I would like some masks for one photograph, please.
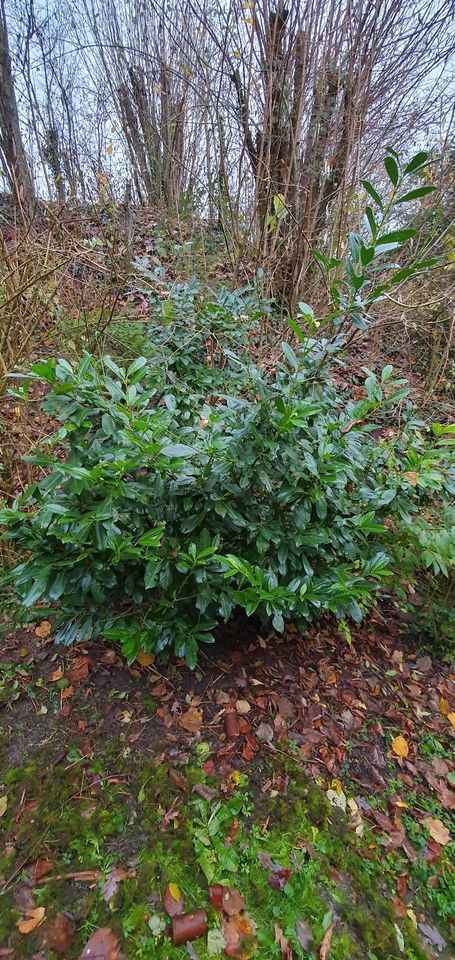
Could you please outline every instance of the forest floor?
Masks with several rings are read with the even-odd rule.
[[[249,621],[237,621],[225,629],[214,647],[205,647],[196,672],[175,661],[163,666],[145,654],[129,668],[114,647],[92,644],[69,649],[54,646],[51,625],[46,621],[8,632],[2,643],[0,797],[0,958],[149,958],[200,958],[223,956],[335,960],[390,960],[453,956],[455,884],[454,678],[450,663],[417,650],[401,636],[392,618],[377,611],[348,637],[327,620],[301,637],[291,626],[284,637],[268,634]],[[202,910],[207,912],[182,921],[179,914]],[[183,921],[183,945],[173,945],[169,932],[178,942]]]

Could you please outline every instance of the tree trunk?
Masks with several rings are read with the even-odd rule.
[[[33,211],[35,199],[35,193],[20,129],[17,104],[12,74],[11,60],[9,48],[4,0],[0,0],[0,148],[3,154],[12,192],[20,208],[25,215],[30,216]]]

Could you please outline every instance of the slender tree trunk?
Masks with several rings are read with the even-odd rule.
[[[20,129],[17,104],[12,74],[12,70],[8,39],[4,0],[0,0],[0,148],[3,154],[12,192],[24,214],[31,215],[34,205],[35,193]]]

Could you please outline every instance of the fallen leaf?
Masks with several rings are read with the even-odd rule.
[[[27,915],[36,908],[35,898],[30,886],[23,884],[13,887],[12,896],[12,900],[15,908],[20,914]]]
[[[451,725],[455,727],[455,712],[452,712],[447,714],[447,718],[451,724]]]
[[[163,897],[163,907],[167,915],[172,918],[183,913],[184,899],[179,888],[175,883],[171,882],[166,885]]]
[[[425,818],[421,821],[427,828],[432,838],[438,843],[443,846],[447,845],[451,841],[450,832],[441,821],[430,816]]]
[[[192,792],[197,794],[207,801],[207,803],[211,803],[217,795],[217,791],[212,788],[206,784],[196,783],[193,787]]]
[[[5,813],[7,808],[8,798],[7,800],[7,795],[3,795],[5,796],[0,797],[0,817],[2,817]]]
[[[185,778],[177,769],[171,768],[169,771],[169,776],[170,778],[180,790],[184,791],[188,788],[188,784]]]
[[[26,911],[29,919],[22,919],[16,922],[16,926],[21,934],[28,934],[34,930],[44,922],[45,916],[45,907],[39,907]]]
[[[239,718],[236,710],[232,709],[227,709],[225,710],[223,727],[226,738],[233,739],[239,735]]]
[[[187,732],[195,733],[199,732],[202,726],[203,716],[202,710],[198,709],[194,707],[190,707],[186,713],[182,714],[179,718],[179,723]]]
[[[52,628],[50,622],[44,620],[36,627],[35,631],[35,635],[40,638],[44,639],[48,637],[50,633]]]
[[[450,711],[449,705],[447,700],[443,697],[441,697],[439,701],[439,709],[440,713],[444,715],[448,715]]]
[[[226,946],[226,941],[224,935],[220,929],[215,928],[208,931],[207,938],[207,953],[209,957],[215,957],[220,955]]]
[[[236,703],[236,708],[238,713],[240,714],[244,714],[248,713],[251,709],[251,706],[249,702],[245,700],[237,700]]]
[[[30,867],[30,877],[32,882],[36,882],[49,873],[52,869],[52,865],[51,861],[45,858],[40,858],[35,861]]]
[[[216,884],[209,886],[209,896],[212,903],[217,910],[221,911],[223,906],[223,896],[225,888],[222,884]]]
[[[153,914],[148,920],[148,925],[154,937],[158,937],[163,933],[166,928],[166,921],[161,917],[157,914]]]
[[[51,675],[50,679],[53,683],[62,679],[64,675],[63,670],[60,668],[56,669]]]
[[[225,887],[223,892],[222,903],[222,907],[225,913],[229,916],[233,916],[238,914],[245,909],[245,902],[239,891],[235,888]]]
[[[68,956],[69,948],[75,932],[75,922],[67,913],[60,913],[46,923],[44,934],[44,942],[48,949],[56,953],[64,956]]]
[[[144,651],[140,651],[137,656],[136,659],[139,664],[144,667],[152,665],[155,661],[155,655],[148,653]]]
[[[407,742],[403,736],[399,735],[393,739],[392,744],[392,750],[398,757],[402,758],[406,758],[409,752],[409,748]]]
[[[314,945],[313,937],[310,925],[307,920],[300,920],[296,922],[295,930],[297,939],[302,949],[309,953],[312,949]]]
[[[74,659],[68,669],[68,677],[72,683],[80,682],[87,678],[89,673],[89,665],[90,661],[88,656],[81,656]]]
[[[261,722],[258,727],[257,732],[257,739],[268,742],[272,741],[274,736],[274,731],[272,727],[267,723]]]
[[[256,932],[254,922],[245,914],[236,914],[223,920],[223,932],[227,945],[225,949],[225,954],[230,957],[240,957],[244,960],[248,960],[255,952],[255,944],[253,940]],[[245,944],[245,940],[250,941]]]
[[[293,704],[288,698],[284,696],[280,696],[278,700],[278,712],[280,716],[284,719],[290,719],[294,717],[295,713],[295,709]]]
[[[418,923],[418,927],[424,937],[431,945],[436,946],[439,952],[442,952],[446,946],[446,941],[442,937],[437,929],[428,925],[424,923]]]
[[[278,926],[280,925],[274,924],[275,940],[280,948],[281,957],[285,960],[293,960],[293,955],[291,946],[286,938],[285,938],[283,930]]]
[[[80,955],[79,960],[121,960],[121,956],[117,948],[118,940],[117,936],[108,928],[100,928],[92,934]]]
[[[135,875],[135,869],[126,870],[117,866],[113,866],[111,869],[102,889],[103,898],[106,903],[109,903],[116,893],[120,882],[125,879]]]
[[[334,924],[332,922],[327,929],[325,933],[322,941],[320,947],[319,956],[320,960],[327,960],[329,954],[332,937],[334,928]]]

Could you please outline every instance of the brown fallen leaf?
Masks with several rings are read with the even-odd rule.
[[[35,629],[35,635],[42,639],[46,639],[49,635],[52,628],[50,622],[44,619]]]
[[[223,891],[222,902],[222,907],[225,913],[229,916],[233,916],[238,914],[245,909],[246,904],[241,894],[237,889],[229,887],[225,887]]]
[[[197,794],[207,801],[205,802],[211,803],[217,795],[217,791],[206,784],[196,783],[192,789],[192,793]]]
[[[300,920],[296,922],[295,930],[297,939],[302,949],[309,953],[310,953],[314,945],[313,936],[309,922],[305,920]]]
[[[51,861],[46,858],[40,858],[33,862],[30,866],[30,878],[32,881],[34,883],[38,881],[44,876],[48,874],[52,869],[52,865]]]
[[[274,737],[274,731],[272,727],[268,724],[262,721],[257,728],[257,738],[262,741],[271,742]]]
[[[55,953],[68,956],[68,952],[76,929],[74,920],[67,913],[60,913],[46,923],[43,936],[43,941],[46,947]]]
[[[38,907],[26,911],[28,919],[22,919],[16,922],[16,926],[20,933],[27,934],[33,931],[43,923],[45,918],[45,907]]]
[[[320,947],[319,956],[320,960],[327,960],[329,954],[332,937],[334,928],[334,924],[332,922],[327,929],[325,933],[322,941]]]
[[[0,817],[1,817],[5,814],[7,807],[8,800],[7,795],[3,795],[5,796],[0,797]]]
[[[217,910],[221,911],[223,906],[223,896],[225,888],[222,884],[216,884],[209,886],[209,896],[212,903]]]
[[[183,913],[184,903],[184,898],[177,884],[170,882],[166,886],[163,897],[163,907],[168,916],[171,918],[175,917]]]
[[[442,846],[447,845],[450,841],[451,838],[449,829],[439,820],[429,816],[422,819],[422,824],[426,826],[432,838]]]
[[[126,869],[113,865],[107,877],[102,889],[103,898],[106,903],[109,903],[116,893],[119,885],[122,880],[136,876],[135,875],[135,868]]]
[[[176,797],[172,802],[170,807],[163,817],[159,825],[159,830],[162,832],[166,832],[168,829],[171,822],[178,819],[180,812],[180,808],[182,804],[182,797]]]
[[[232,708],[231,709],[227,708],[225,711],[223,728],[226,738],[231,739],[238,737],[239,733],[239,718],[236,710]]]
[[[256,952],[256,947],[255,938],[256,930],[253,920],[243,913],[223,918],[223,934],[226,942],[226,946],[224,952],[227,957],[237,957],[243,960],[249,960]]]
[[[293,954],[291,946],[288,940],[285,938],[283,930],[280,928],[278,924],[274,925],[275,940],[280,948],[281,957],[285,960],[293,960]]]
[[[191,733],[196,733],[200,731],[203,720],[203,715],[202,710],[194,707],[190,707],[187,712],[181,715],[178,722],[184,729]]]
[[[404,737],[399,735],[393,739],[392,744],[392,750],[398,757],[402,758],[406,758],[409,753],[409,749],[408,744]]]
[[[288,698],[284,696],[280,696],[277,703],[279,715],[284,719],[292,719],[295,715],[295,708],[292,702]]]
[[[180,790],[184,791],[188,788],[188,783],[184,776],[177,770],[173,768],[170,768],[169,773],[170,778]]]
[[[51,675],[50,679],[52,682],[56,682],[62,679],[64,675],[63,671],[61,668],[57,668]]]
[[[121,955],[118,950],[118,937],[108,928],[100,928],[92,934],[79,957],[79,960],[122,960]]]
[[[87,678],[89,674],[89,667],[90,661],[88,656],[83,655],[75,658],[70,665],[68,669],[68,676],[71,683],[75,683],[80,682]]]
[[[12,901],[16,910],[21,914],[28,915],[30,911],[35,910],[36,904],[34,894],[32,890],[28,884],[21,884],[16,886],[15,886],[12,892]]]

